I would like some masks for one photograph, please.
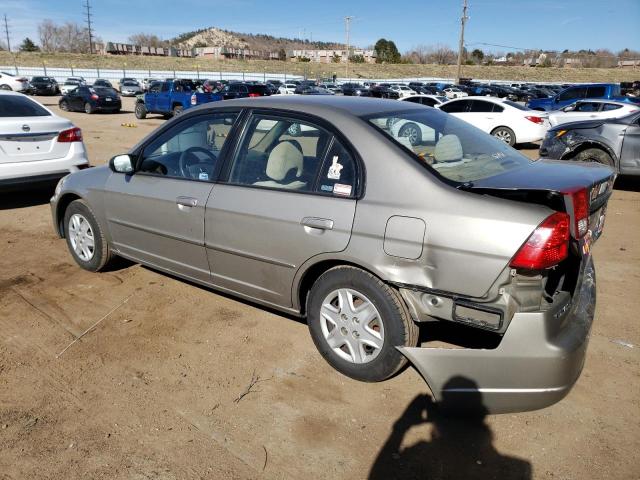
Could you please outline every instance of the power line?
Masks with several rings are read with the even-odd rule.
[[[8,23],[7,16],[8,15],[4,14],[4,23],[6,38],[7,45],[7,49],[10,53],[11,49],[10,38]]]
[[[86,3],[82,6],[85,8],[86,12],[86,20],[88,32],[89,42],[89,54],[93,54],[94,49],[93,48],[93,42],[92,27],[91,18],[92,16],[91,11],[91,7],[89,1],[90,0],[86,0]]]
[[[464,0],[462,13],[461,20],[461,25],[459,42],[459,46],[457,64],[456,84],[460,84],[462,62],[464,46],[464,34],[465,24],[468,19],[467,12],[468,7],[467,0]]]

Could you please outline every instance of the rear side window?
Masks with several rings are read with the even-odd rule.
[[[623,106],[622,105],[614,104],[604,104],[602,110],[603,111],[610,111],[619,109]]]
[[[586,98],[595,98],[604,97],[605,95],[605,87],[603,86],[599,86],[597,87],[588,87],[587,89]]]
[[[355,195],[356,189],[356,167],[354,159],[348,150],[334,137],[333,143],[327,154],[323,167],[321,171],[317,189],[318,193],[331,194],[337,196],[351,196]]]
[[[601,106],[597,103],[589,102],[580,102],[575,109],[575,111],[584,112],[595,112],[599,110],[599,106]]]
[[[17,95],[0,95],[0,117],[27,117],[50,116],[51,114],[37,103],[25,97]]]
[[[494,107],[494,103],[479,100],[475,100],[472,102],[471,109],[468,111],[475,113],[492,112]]]
[[[456,101],[442,105],[444,106],[439,107],[444,111],[448,113],[459,113],[466,112],[470,101],[466,100],[462,100],[460,101]]]

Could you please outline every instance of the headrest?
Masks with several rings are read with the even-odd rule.
[[[303,172],[303,166],[304,158],[300,149],[291,142],[287,141],[283,141],[274,148],[269,155],[267,163],[266,172],[268,177],[276,181],[282,181],[291,169],[296,169],[296,177],[300,177]]]
[[[453,162],[462,160],[463,156],[463,150],[459,139],[455,134],[450,134],[442,137],[436,144],[434,152],[434,158],[436,162]]]

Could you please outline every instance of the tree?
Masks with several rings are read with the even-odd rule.
[[[280,48],[278,54],[278,56],[279,60],[284,61],[286,61],[287,57],[287,56],[286,52],[284,48]]]
[[[334,53],[332,57],[332,62],[335,63],[340,63],[341,61],[341,56],[336,53]]]
[[[89,43],[88,30],[77,24],[72,22],[66,22],[65,24],[59,25],[48,19],[39,24],[38,31],[40,41],[41,49],[46,52],[60,52],[83,53],[89,51]],[[94,43],[101,43],[101,39],[98,36],[93,38]]]
[[[35,52],[40,50],[40,49],[30,38],[26,37],[23,41],[19,48],[20,51],[25,52]]]
[[[389,40],[382,38],[375,43],[374,49],[376,56],[376,63],[399,63],[401,56],[394,42]]]
[[[137,33],[130,36],[128,38],[129,43],[136,45],[150,47],[155,47],[155,48],[168,46],[168,42],[164,41],[154,34],[141,33]]]
[[[353,63],[365,63],[365,59],[363,55],[352,55],[349,57],[349,61]]]
[[[471,56],[473,60],[474,60],[478,63],[482,63],[482,61],[484,58],[484,52],[480,49],[475,48],[471,53]]]
[[[432,48],[429,57],[429,63],[433,63],[441,65],[453,64],[456,58],[456,54],[451,48],[446,45],[438,44]]]

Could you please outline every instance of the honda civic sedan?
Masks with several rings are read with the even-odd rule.
[[[415,104],[332,96],[283,96],[220,102],[198,106],[164,124],[127,153],[113,157],[107,165],[72,174],[61,181],[51,202],[53,224],[80,268],[99,272],[116,255],[259,304],[305,318],[313,341],[326,361],[345,375],[363,381],[382,381],[398,373],[409,360],[421,372],[436,399],[480,397],[487,411],[500,412],[541,408],[563,399],[580,375],[594,313],[596,283],[590,245],[600,236],[615,175],[611,169],[602,165],[530,160],[507,145],[445,112]],[[439,321],[478,335],[472,348],[433,348],[419,344],[419,326]],[[388,119],[412,122],[434,131],[433,137],[412,143],[385,128]],[[484,345],[485,335],[498,342]],[[464,389],[455,379],[466,378]]]

